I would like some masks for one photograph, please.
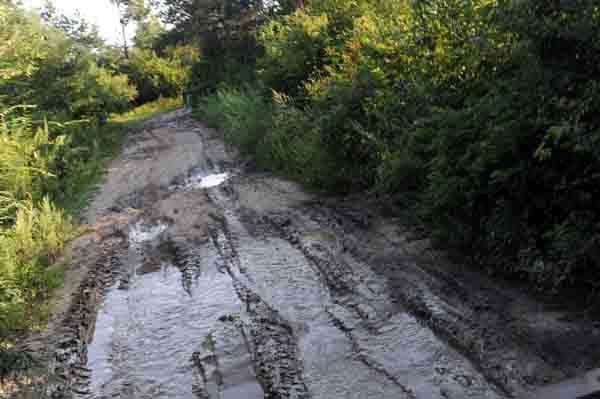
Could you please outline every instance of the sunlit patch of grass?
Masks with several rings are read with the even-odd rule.
[[[133,123],[139,123],[151,118],[159,114],[176,110],[184,105],[183,100],[180,96],[179,98],[161,98],[157,100],[140,106],[126,113],[112,115],[111,122],[116,123],[124,123],[128,124]]]

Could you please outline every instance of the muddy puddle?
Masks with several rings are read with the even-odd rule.
[[[229,378],[221,378],[218,388],[220,395],[215,397],[236,399],[262,397],[251,366],[250,355],[244,341],[239,339],[237,329],[219,331],[219,317],[241,313],[242,305],[235,293],[229,276],[217,270],[217,253],[210,245],[198,247],[196,268],[189,284],[185,283],[185,274],[169,259],[154,259],[152,254],[162,243],[165,225],[139,225],[131,230],[129,252],[124,277],[109,288],[99,309],[93,338],[87,349],[87,366],[91,371],[87,392],[78,397],[97,398],[119,397],[128,398],[171,398],[202,397],[197,395],[204,385],[202,373],[197,364],[212,334],[220,333],[227,343],[225,359],[220,359],[220,366],[211,372],[235,375],[231,393],[228,386]],[[244,384],[246,394],[238,393],[239,384]],[[248,395],[252,391],[258,392],[254,396]],[[157,264],[148,266],[149,261]]]
[[[116,208],[110,204],[143,195],[131,203],[144,205],[137,218],[110,236],[100,235],[98,246],[106,249],[88,287],[83,287],[76,310],[84,316],[69,320],[70,336],[64,341],[55,369],[62,371],[67,383],[53,392],[54,397],[101,398],[292,399],[415,399],[474,398],[491,399],[512,397],[512,379],[500,383],[497,376],[513,372],[483,367],[465,348],[452,344],[435,327],[433,317],[416,317],[413,306],[399,294],[398,282],[375,270],[381,265],[377,258],[364,255],[362,246],[379,249],[378,243],[360,239],[344,227],[364,222],[316,205],[315,198],[290,183],[263,175],[250,175],[226,150],[219,136],[186,117],[154,126],[148,134],[132,141],[113,172],[90,213],[92,221]],[[416,297],[436,314],[459,312],[431,290],[407,282],[404,294]],[[119,164],[144,167],[147,187],[127,184]],[[532,370],[544,361],[535,358],[522,366],[516,361],[525,357],[506,341],[518,368]],[[160,142],[170,164],[163,170],[161,153],[140,157],[156,144]],[[175,158],[179,147],[187,156]],[[185,150],[195,148],[195,158]]]
[[[128,229],[127,249],[122,256],[120,276],[105,292],[97,313],[93,335],[87,346],[84,366],[90,373],[78,384],[76,398],[214,398],[227,399],[278,398],[499,398],[497,391],[462,357],[442,342],[401,308],[390,306],[384,282],[359,263],[350,264],[337,254],[334,247],[326,249],[313,232],[292,240],[279,230],[264,226],[260,235],[250,231],[239,216],[231,188],[221,187],[223,183],[209,187],[192,187],[207,196],[220,216],[210,228],[210,240],[200,243],[172,241],[169,222],[139,220]],[[344,268],[344,288],[333,282],[337,268]],[[328,257],[330,270],[324,269],[319,257]],[[192,190],[189,184],[180,190]]]

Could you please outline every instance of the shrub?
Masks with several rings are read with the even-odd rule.
[[[190,80],[185,95],[189,102],[193,105],[202,97],[211,95],[215,93],[220,89],[225,89],[229,87],[242,87],[256,81],[256,74],[254,70],[254,65],[246,63],[239,55],[236,55],[230,51],[230,53],[204,55],[192,66]]]
[[[16,351],[20,339],[35,329],[42,328],[49,314],[48,300],[52,290],[62,283],[63,266],[57,262],[66,244],[79,233],[66,214],[77,214],[85,204],[88,194],[101,179],[108,159],[113,156],[122,140],[124,129],[152,114],[181,105],[181,98],[164,99],[122,116],[118,121],[108,121],[109,113],[126,111],[139,94],[127,75],[118,72],[118,63],[108,62],[110,54],[97,47],[101,45],[94,30],[85,23],[65,18],[42,21],[39,16],[24,11],[20,3],[0,1],[0,130],[0,383],[13,373],[24,371],[35,363],[30,355]],[[194,48],[181,46],[165,50],[165,59],[160,59],[151,53],[140,55],[141,73],[150,72],[151,88],[175,96],[180,95],[186,83],[188,70],[198,53]]]
[[[153,50],[133,49],[130,53],[130,59],[126,61],[123,67],[134,83],[138,91],[136,102],[140,104],[156,100],[161,97],[181,97],[188,84],[192,64],[196,62],[200,54],[193,46],[178,46],[166,49],[164,57],[159,57]]]
[[[230,143],[239,146],[242,151],[249,154],[254,154],[262,138],[271,125],[271,110],[269,104],[262,98],[257,90],[249,88],[243,89],[225,89],[218,90],[214,95],[202,100],[198,106],[198,114],[200,118],[205,118],[208,123],[223,130],[225,134],[225,139]]]
[[[268,87],[280,92],[284,92],[294,96],[302,91],[303,84],[316,73],[322,69],[326,62],[325,57],[325,50],[330,40],[328,35],[329,19],[327,15],[311,15],[300,9],[293,14],[285,17],[280,21],[276,20],[267,24],[259,33],[259,43],[264,49],[264,55],[259,59],[258,68],[262,79]]]
[[[92,116],[104,124],[110,113],[123,112],[130,108],[130,104],[137,96],[137,89],[130,83],[127,75],[117,75],[113,74],[106,69],[98,67],[94,64],[90,64],[89,68],[85,73],[81,86],[78,87],[78,92],[74,93],[74,98],[70,101],[73,116],[77,118]]]
[[[56,120],[66,120],[88,118],[93,120],[106,118],[106,113],[125,110],[135,94],[135,89],[129,83],[125,76],[116,74],[97,66],[96,57],[90,49],[50,25],[43,24],[38,16],[30,15],[17,6],[10,4],[0,4],[0,23],[3,27],[0,38],[0,103],[9,106],[25,104],[38,106],[38,110]]]

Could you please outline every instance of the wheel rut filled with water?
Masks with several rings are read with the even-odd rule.
[[[506,398],[581,371],[571,363],[561,367],[527,345],[523,335],[512,334],[510,328],[474,339],[481,331],[498,327],[500,318],[489,317],[489,325],[467,323],[455,316],[472,310],[470,301],[458,304],[428,268],[419,266],[419,257],[411,255],[412,243],[393,227],[395,221],[384,222],[350,201],[337,203],[304,192],[295,184],[256,171],[223,143],[219,134],[195,122],[184,110],[150,122],[130,136],[121,156],[114,161],[105,182],[88,209],[88,222],[95,228],[90,244],[95,252],[88,274],[75,294],[53,345],[51,370],[55,378],[47,389],[52,397],[90,398],[307,399],[363,398],[367,399]],[[501,339],[511,361],[495,353],[486,358],[486,344],[494,337]],[[522,318],[527,317],[528,301],[522,303]]]

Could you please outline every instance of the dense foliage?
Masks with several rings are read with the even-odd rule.
[[[457,245],[489,269],[528,279],[537,286],[553,290],[571,287],[585,288],[586,294],[596,294],[600,273],[600,210],[597,204],[600,163],[598,156],[599,124],[600,7],[592,0],[553,1],[549,0],[442,0],[438,1],[310,0],[290,14],[268,18],[257,34],[258,45],[248,49],[257,60],[252,65],[256,83],[231,86],[232,79],[214,75],[217,93],[198,99],[198,115],[224,129],[230,140],[257,157],[263,165],[296,176],[316,187],[344,191],[374,189],[392,193],[410,193],[418,198],[415,210],[421,221],[430,225],[438,238]],[[208,83],[193,81],[192,85],[199,88]]]
[[[188,84],[192,65],[199,58],[199,51],[196,47],[182,45],[162,50],[162,56],[158,56],[154,51],[149,49],[135,48],[130,51],[130,58],[121,66],[128,74],[138,89],[137,103],[141,104],[158,99],[160,97],[169,97],[174,98],[181,97]]]
[[[129,84],[127,76],[113,73],[97,66],[94,53],[77,40],[51,25],[43,23],[38,16],[25,13],[22,9],[12,6],[0,5],[0,24],[3,28],[0,32],[0,105],[9,106],[24,104],[35,105],[47,115],[60,119],[101,118],[104,113],[123,111],[136,94],[135,88]]]

